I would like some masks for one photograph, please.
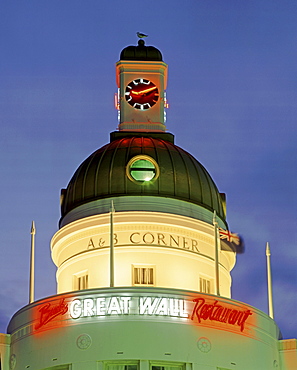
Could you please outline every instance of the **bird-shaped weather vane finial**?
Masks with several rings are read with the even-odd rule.
[[[143,38],[148,37],[148,35],[138,32],[137,31],[137,35],[139,38]]]

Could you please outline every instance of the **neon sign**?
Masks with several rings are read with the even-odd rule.
[[[185,300],[182,299],[168,298],[138,297],[122,297],[100,298],[91,299],[93,298],[88,298],[83,300],[77,299],[73,300],[70,304],[69,312],[71,317],[75,319],[82,317],[94,316],[123,315],[135,314],[142,315],[148,314],[149,315],[182,317],[187,318],[189,314],[185,312]]]
[[[39,315],[35,327],[36,331],[54,319],[58,322],[62,320],[67,320],[69,326],[72,320],[101,317],[133,315],[140,316],[156,316],[180,318],[186,321],[196,323],[202,325],[207,325],[207,322],[216,322],[226,324],[225,329],[229,326],[238,327],[242,333],[248,319],[253,313],[249,308],[242,308],[236,304],[226,301],[205,296],[198,296],[186,299],[167,297],[137,296],[115,296],[103,297],[98,295],[93,297],[83,298],[68,299],[64,297],[54,304],[52,301],[44,304],[38,310]],[[62,316],[68,314],[62,318],[57,316]]]
[[[62,298],[59,303],[55,305],[51,303],[47,303],[40,308],[39,310],[40,314],[38,323],[35,325],[35,329],[39,329],[46,324],[51,321],[57,316],[60,315],[64,315],[68,310],[68,305],[65,301],[65,298]]]
[[[249,309],[245,310],[232,309],[222,305],[218,304],[218,301],[216,300],[211,304],[206,304],[204,298],[194,298],[195,305],[191,316],[191,320],[193,320],[195,316],[200,324],[202,320],[216,321],[226,323],[232,325],[238,325],[241,331],[245,330],[244,329],[244,325],[247,319],[253,313]]]

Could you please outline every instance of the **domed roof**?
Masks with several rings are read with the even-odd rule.
[[[93,153],[82,163],[74,174],[67,187],[62,193],[61,208],[62,218],[73,209],[86,203],[105,198],[125,196],[148,196],[173,198],[196,204],[211,211],[215,211],[222,220],[226,220],[222,198],[214,182],[204,167],[190,154],[173,143],[173,135],[166,133],[125,133],[117,132],[111,134],[111,142]]]
[[[129,46],[123,49],[120,55],[120,60],[129,60],[146,61],[144,60],[153,61],[162,61],[162,55],[160,51],[156,48],[152,46],[145,46],[145,44],[144,40],[139,40],[138,42],[138,46]]]

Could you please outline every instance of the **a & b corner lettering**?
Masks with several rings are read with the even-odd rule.
[[[178,235],[171,234],[167,233],[151,232],[135,232],[125,235],[114,234],[114,246],[121,245],[154,245],[164,247],[177,248],[194,252],[200,254],[199,245],[198,240],[189,237]],[[108,244],[104,238],[105,237],[94,237],[90,238],[87,245],[87,249],[96,249],[106,247],[108,247]]]

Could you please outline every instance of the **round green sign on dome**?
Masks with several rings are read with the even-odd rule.
[[[128,176],[130,180],[135,181],[140,183],[147,182],[157,178],[159,174],[159,171],[157,163],[151,158],[148,156],[142,155],[140,155],[135,157],[130,160],[127,166],[127,176]]]

